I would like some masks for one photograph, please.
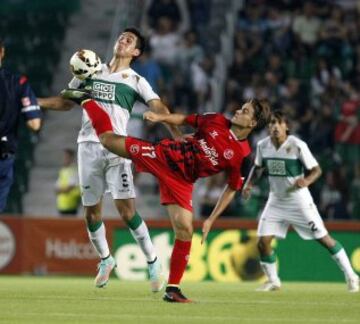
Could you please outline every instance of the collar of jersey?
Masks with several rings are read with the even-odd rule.
[[[108,64],[109,63],[105,64],[106,68],[108,74],[112,74],[123,73],[123,72],[131,69],[131,67],[127,67],[116,72],[114,72],[110,73],[110,68]]]
[[[239,141],[239,140],[236,136],[234,132],[230,129],[229,130],[230,134],[231,134],[234,139],[234,140]]]

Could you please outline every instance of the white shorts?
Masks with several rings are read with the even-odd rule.
[[[84,206],[92,206],[97,204],[101,199],[104,193],[107,191],[111,193],[113,199],[125,199],[136,198],[131,167],[131,161],[120,157],[106,150],[100,143],[90,142],[83,142],[78,144],[78,159],[79,179],[82,195],[82,202]]]
[[[328,234],[324,224],[315,204],[312,202],[305,207],[294,204],[295,205],[290,206],[277,203],[269,199],[266,204],[259,221],[257,233],[258,237],[265,236],[274,236],[283,240],[286,237],[290,224],[303,240],[319,239]]]

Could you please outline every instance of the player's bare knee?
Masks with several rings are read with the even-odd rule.
[[[186,238],[186,240],[191,240],[193,233],[193,227],[191,226],[187,226],[184,230],[184,235]]]
[[[175,225],[175,233],[177,238],[181,240],[191,240],[193,232],[193,228],[192,224],[188,224],[184,222],[176,222]]]
[[[182,241],[191,241],[192,237],[192,231],[188,231],[180,230],[179,231],[175,231],[175,235],[176,239],[178,239]]]

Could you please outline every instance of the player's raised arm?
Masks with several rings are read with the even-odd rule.
[[[151,100],[146,104],[148,104],[152,112],[159,114],[169,115],[170,113],[168,108],[162,101],[158,99],[153,99],[155,100]],[[181,124],[175,124],[164,121],[166,124],[166,126],[170,132],[174,139],[182,137],[182,133],[178,127],[176,126]],[[144,119],[146,119],[145,116]]]
[[[229,185],[226,185],[213,210],[211,214],[208,218],[208,219],[204,221],[202,229],[202,238],[201,243],[205,242],[206,239],[210,231],[212,226],[215,221],[221,214],[226,208],[233,199],[236,193],[236,190],[232,189]]]
[[[40,107],[44,109],[60,111],[67,111],[71,109],[76,105],[73,101],[66,99],[61,96],[52,96],[54,97],[41,98],[37,98],[38,103]]]
[[[144,120],[147,120],[153,122],[162,122],[170,125],[174,125],[177,126],[185,124],[185,121],[187,116],[183,114],[155,113],[150,111],[146,111],[143,115]]]

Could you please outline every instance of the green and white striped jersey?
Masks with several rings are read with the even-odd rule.
[[[312,199],[308,188],[295,189],[293,185],[297,179],[304,176],[304,168],[309,170],[318,165],[318,163],[310,151],[306,143],[293,135],[290,135],[278,150],[271,141],[270,136],[258,142],[255,161],[255,165],[266,168],[268,176],[270,188],[270,195],[273,195],[278,198]]]
[[[159,97],[152,89],[149,83],[142,77],[129,67],[116,73],[110,73],[107,65],[103,64],[101,70],[92,79],[80,80],[74,77],[69,84],[69,88],[76,88],[83,87],[92,89],[93,95],[96,100],[110,116],[115,133],[121,135],[127,135],[126,129],[132,110],[137,103],[146,103],[154,99],[159,99]],[[78,136],[77,143],[86,142],[100,142],[91,124],[91,122],[86,112],[83,110],[82,122],[82,126]]]

